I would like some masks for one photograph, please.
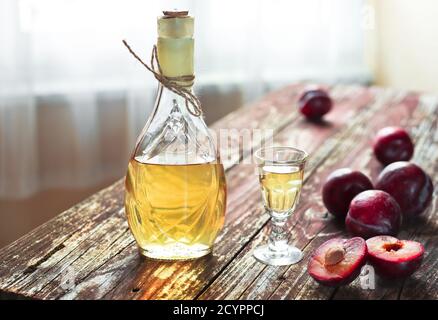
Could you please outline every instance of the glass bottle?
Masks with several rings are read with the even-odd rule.
[[[224,171],[213,139],[202,117],[193,112],[185,98],[160,84],[154,109],[139,138],[129,163],[125,184],[125,207],[130,229],[143,255],[151,258],[169,260],[180,260],[198,258],[211,252],[215,239],[223,226],[226,203],[226,188]],[[193,78],[186,79],[180,77],[194,74],[193,61],[194,41],[193,37],[194,19],[185,12],[165,12],[158,20],[157,55],[161,74],[170,79],[177,79],[178,84],[192,92]]]

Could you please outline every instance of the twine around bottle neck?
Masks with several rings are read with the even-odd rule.
[[[123,43],[129,51],[147,70],[151,72],[158,81],[165,87],[171,91],[185,99],[185,102],[188,112],[194,116],[198,117],[202,115],[201,103],[197,97],[191,92],[190,88],[195,78],[195,75],[187,75],[172,77],[167,76],[163,75],[158,57],[156,44],[154,45],[152,50],[150,66],[145,63],[131,48],[125,40],[122,40]],[[191,84],[187,85],[181,84],[185,82],[189,82]]]

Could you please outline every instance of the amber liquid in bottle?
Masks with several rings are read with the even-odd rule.
[[[126,188],[125,205],[129,224],[140,248],[148,257],[163,259],[186,259],[204,255],[209,252],[219,232],[223,226],[226,200],[226,191],[225,178],[222,164],[212,162],[208,163],[174,165],[141,163],[141,156],[130,160],[126,182]]]

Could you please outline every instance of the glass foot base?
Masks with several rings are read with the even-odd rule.
[[[268,265],[277,266],[291,265],[299,262],[303,258],[303,254],[301,250],[293,246],[288,246],[284,251],[278,252],[270,250],[268,245],[264,245],[259,247],[254,250],[253,254],[255,258],[259,261]]]
[[[142,247],[139,248],[142,255],[148,258],[159,260],[191,260],[199,258],[205,256],[211,252],[211,247],[204,245],[196,244],[198,245],[188,245],[177,243],[161,245],[148,245],[142,248]]]

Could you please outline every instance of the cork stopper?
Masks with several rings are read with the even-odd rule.
[[[163,11],[163,16],[158,17],[158,36],[162,38],[175,38],[173,39],[182,38],[192,38],[194,31],[194,18],[188,15],[188,11],[181,11],[175,10],[173,11]]]
[[[183,17],[187,17],[188,15],[188,11],[179,11],[175,9],[174,10],[168,11],[163,11],[164,18],[168,18]]]
[[[161,65],[162,72],[165,76],[172,77],[177,77],[194,75],[194,41],[193,37],[194,31],[194,18],[188,15],[188,11],[183,11],[173,10],[171,11],[163,11],[163,16],[158,17],[157,24],[158,37],[157,44],[158,57]],[[188,81],[179,81],[178,83],[183,86],[189,87],[193,85],[193,80]]]

